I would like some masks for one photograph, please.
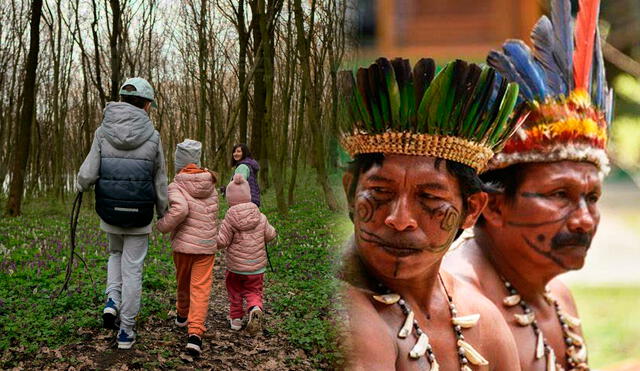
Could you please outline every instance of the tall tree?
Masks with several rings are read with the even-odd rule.
[[[317,4],[316,0],[311,0],[310,9],[310,25],[307,31],[304,26],[305,14],[300,0],[294,0],[294,5],[295,21],[297,33],[297,46],[302,72],[302,89],[309,92],[307,108],[307,118],[311,132],[312,138],[313,162],[317,175],[317,179],[323,190],[327,207],[331,210],[335,211],[339,210],[338,202],[329,183],[326,162],[326,148],[322,131],[321,126],[322,119],[320,106],[321,102],[321,79],[312,79],[311,70],[311,61],[312,41],[315,36],[314,22],[317,8]]]
[[[112,26],[110,38],[111,64],[111,92],[110,97],[111,101],[117,101],[119,98],[119,92],[121,76],[121,55],[122,48],[120,44],[122,29],[122,13],[119,0],[111,0],[109,1],[112,13]]]
[[[6,215],[11,216],[17,216],[21,214],[21,206],[24,189],[25,171],[27,167],[31,138],[31,131],[33,124],[36,99],[36,74],[37,70],[40,38],[40,20],[42,12],[43,0],[33,0],[31,8],[30,44],[25,73],[25,77],[22,92],[23,100],[19,126],[15,142],[15,155],[12,168],[12,175],[8,199],[6,207]]]

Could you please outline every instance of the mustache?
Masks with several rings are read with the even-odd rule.
[[[366,242],[372,243],[397,249],[407,249],[424,250],[417,246],[414,241],[406,238],[400,237],[395,237],[392,239],[386,236],[380,236],[376,234],[361,228],[360,238]]]
[[[557,250],[564,248],[569,245],[589,247],[592,241],[593,236],[592,234],[584,233],[560,232],[554,236],[551,241],[551,248]]]

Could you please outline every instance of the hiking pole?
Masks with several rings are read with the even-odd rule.
[[[265,244],[265,249],[270,269],[272,273],[275,273],[275,271],[272,265],[269,253],[268,244],[269,243]],[[276,241],[277,239],[279,237],[276,237]]]
[[[82,257],[77,253],[75,252],[76,244],[76,233],[79,215],[81,208],[83,192],[78,192],[73,203],[70,219],[70,240],[71,244],[68,263],[67,263],[65,279],[63,285],[57,294],[53,297],[56,298],[67,289],[72,273],[74,256],[77,256],[83,264],[88,272],[93,286],[96,286],[86,263]]]

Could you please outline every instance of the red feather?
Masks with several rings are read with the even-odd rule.
[[[579,5],[580,9],[576,19],[575,34],[575,50],[573,58],[575,89],[581,89],[589,91],[589,80],[593,57],[593,52],[597,23],[598,21],[600,0],[579,0]]]

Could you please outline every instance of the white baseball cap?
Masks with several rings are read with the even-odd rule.
[[[122,95],[137,96],[151,101],[153,107],[157,107],[154,97],[154,91],[150,83],[146,80],[140,77],[134,77],[126,80],[121,87],[119,94]],[[128,91],[123,88],[128,85],[132,86],[136,89],[132,91]]]

